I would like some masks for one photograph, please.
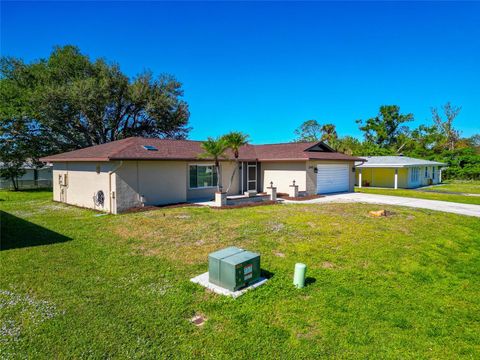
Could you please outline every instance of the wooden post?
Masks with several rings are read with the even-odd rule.
[[[359,178],[359,185],[358,183],[359,188],[362,188],[362,168],[360,168],[359,171],[359,175],[358,180]]]
[[[396,168],[395,167],[394,183],[394,189],[397,189],[398,187],[398,169]]]

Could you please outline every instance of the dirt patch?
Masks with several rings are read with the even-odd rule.
[[[324,262],[323,262],[321,266],[323,267],[321,268],[330,269],[335,268],[335,264],[334,264],[331,262],[326,261]]]
[[[271,229],[273,232],[277,232],[281,231],[284,227],[284,224],[282,223],[274,223],[272,224],[271,225]]]
[[[369,215],[373,217],[385,217],[392,216],[394,213],[390,211],[388,211],[384,209],[376,211],[369,211]]]
[[[275,252],[274,255],[279,257],[284,258],[285,256],[285,254],[281,252]]]
[[[277,196],[278,197],[286,200],[303,201],[315,199],[325,197],[322,195],[309,195],[294,197],[290,197],[288,194],[284,193],[278,193]]]
[[[195,316],[190,319],[190,322],[196,326],[199,327],[204,325],[204,324],[207,319],[203,314],[196,314]]]

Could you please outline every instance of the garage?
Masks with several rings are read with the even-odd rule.
[[[349,191],[349,169],[350,169],[348,164],[317,164],[317,194],[322,194],[338,192],[345,192]]]

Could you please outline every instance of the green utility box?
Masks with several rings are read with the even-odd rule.
[[[229,290],[231,291],[235,291],[257,281],[260,276],[260,255],[256,253],[251,252],[235,247],[229,247],[209,254],[209,282]]]

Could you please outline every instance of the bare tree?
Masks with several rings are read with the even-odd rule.
[[[448,101],[442,108],[445,119],[440,115],[437,108],[432,108],[431,110],[434,123],[440,132],[444,135],[446,144],[446,148],[449,150],[454,150],[456,145],[460,138],[460,132],[453,127],[453,122],[460,112],[462,107],[452,105]]]

